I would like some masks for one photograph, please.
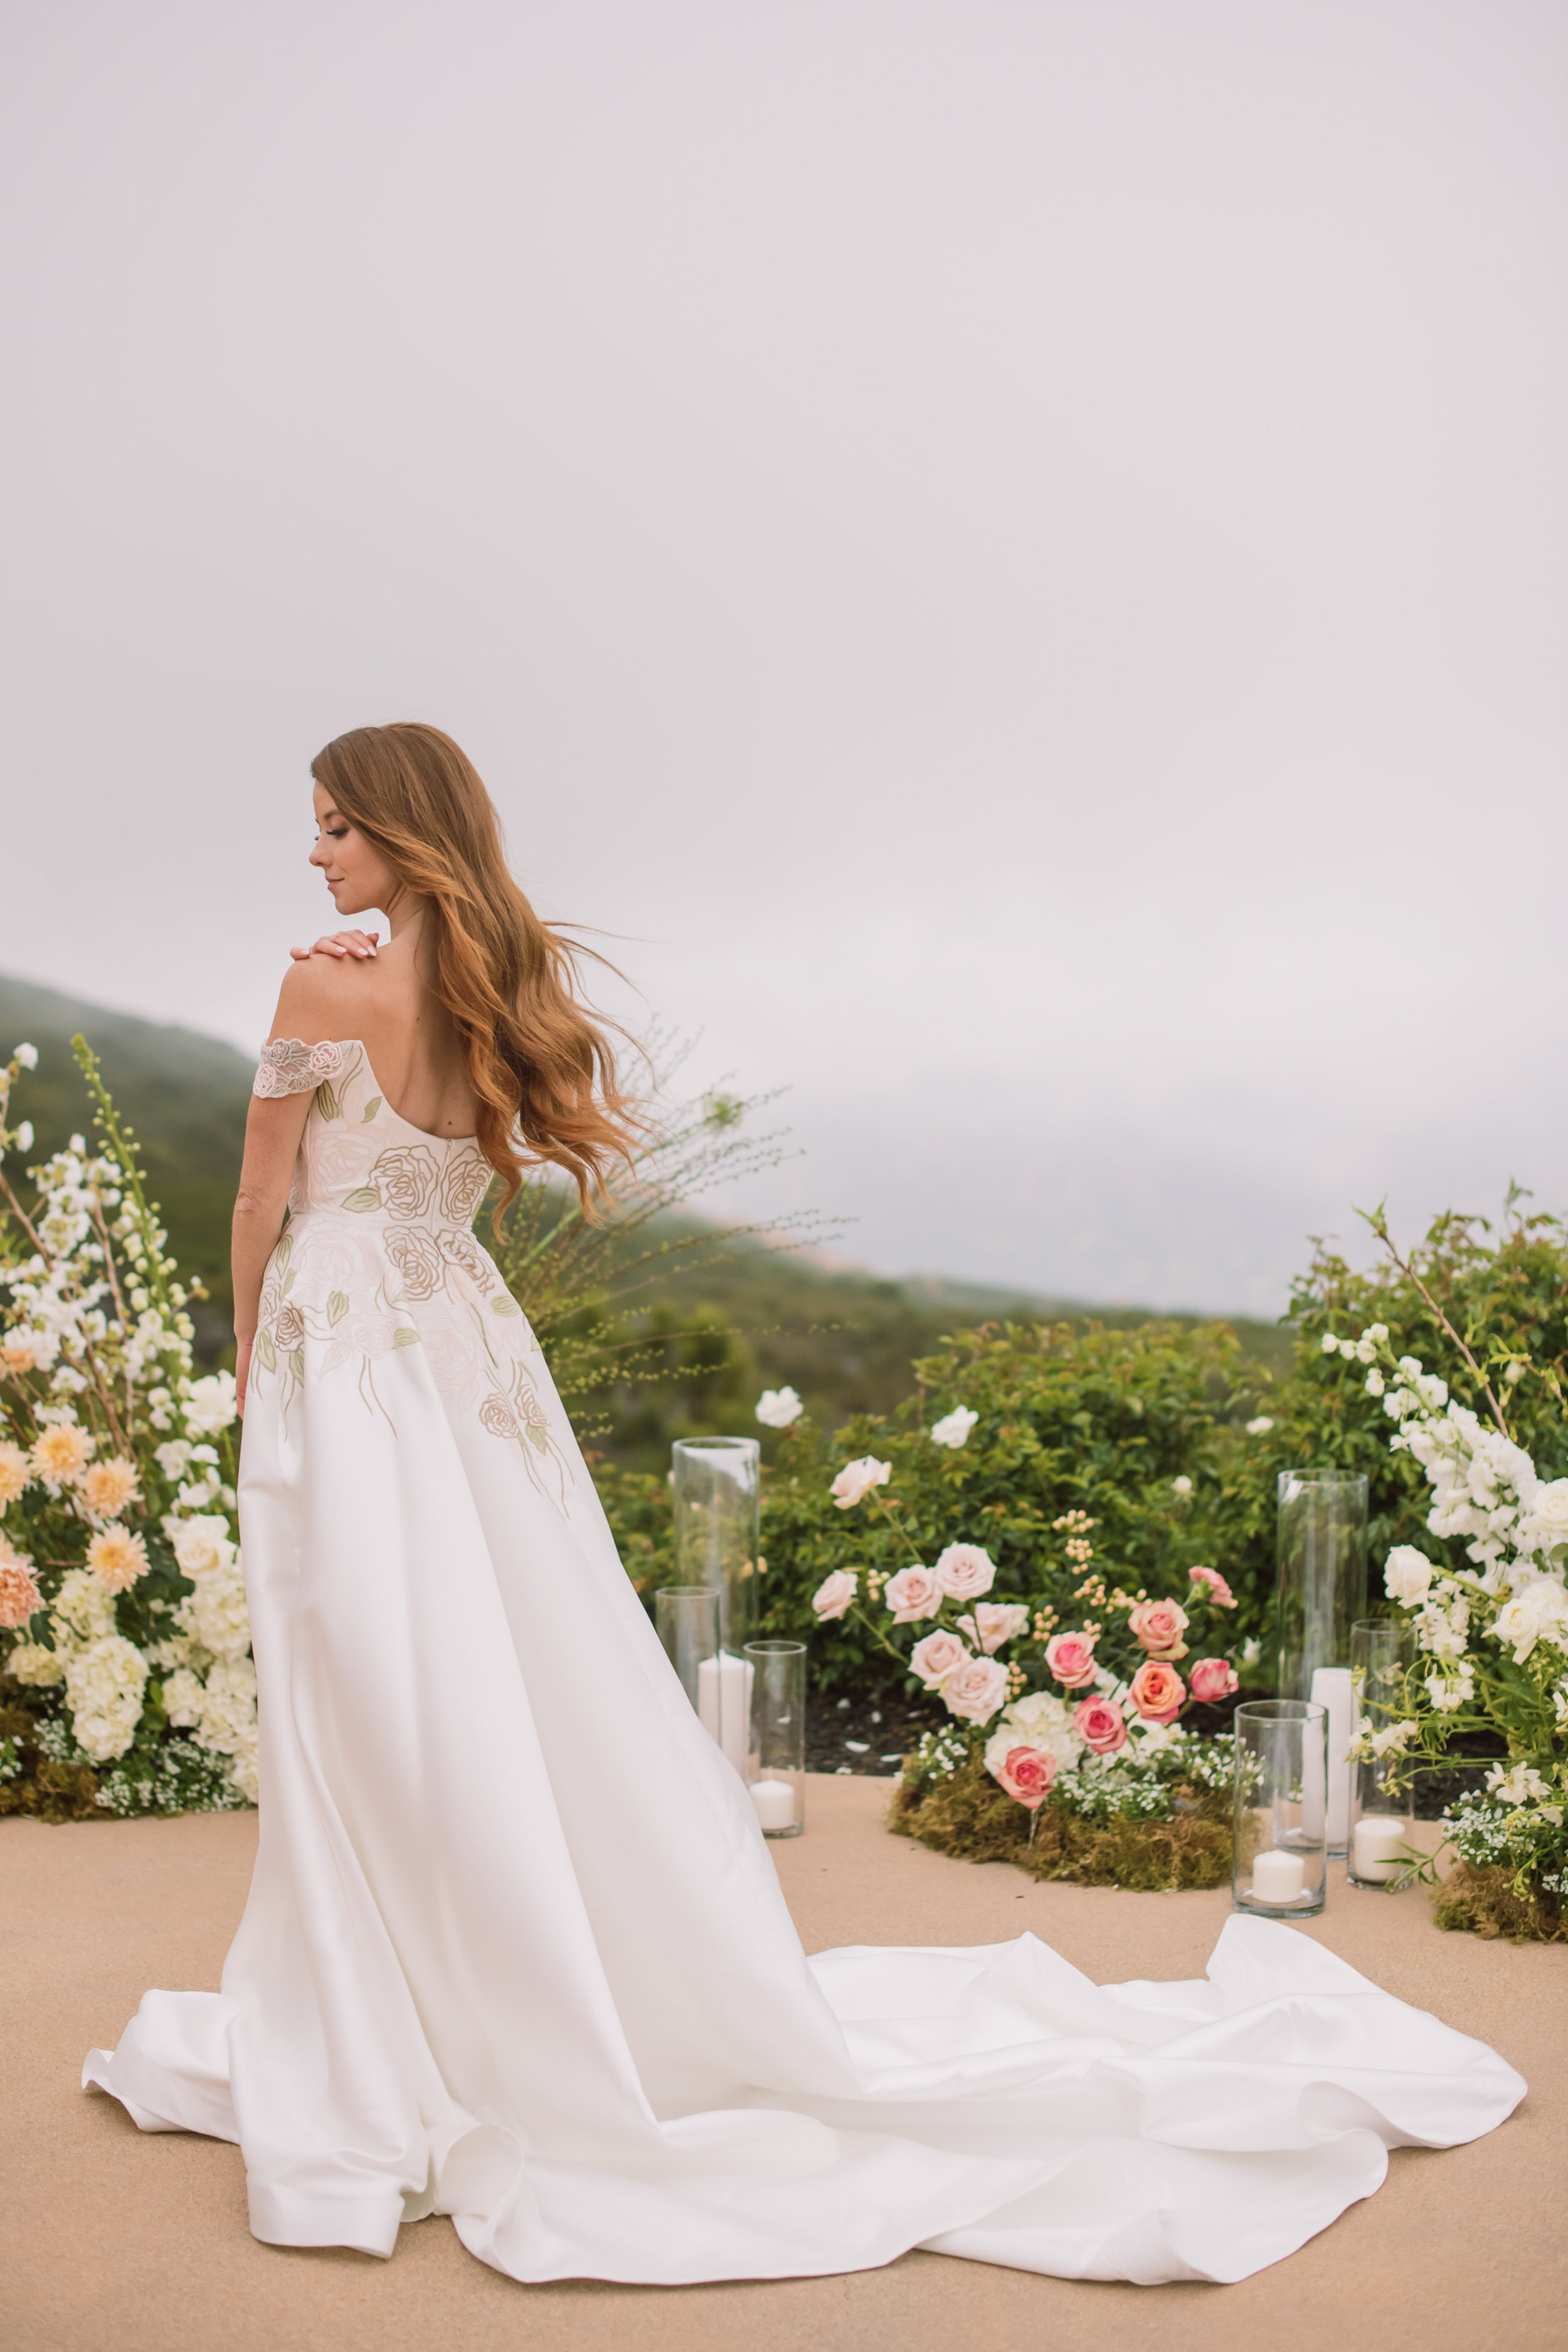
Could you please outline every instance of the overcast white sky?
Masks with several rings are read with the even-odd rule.
[[[1397,1222],[1495,1202],[1510,1172],[1568,1203],[1563,1069],[1568,12],[1549,0],[10,0],[1,37],[6,593],[3,968],[250,1043],[264,1034],[286,948],[331,912],[307,871],[309,756],[349,725],[425,717],[465,743],[502,805],[515,865],[543,910],[602,926],[658,1014],[704,1031],[704,1067],[792,1089],[800,1161],[776,1194],[857,1218],[844,1246],[861,1260],[1100,1297],[1278,1312],[1308,1230],[1352,1231],[1352,1204],[1391,1193]]]

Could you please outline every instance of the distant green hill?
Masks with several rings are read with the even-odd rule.
[[[923,1276],[891,1280],[796,1254],[743,1245],[731,1255],[669,1269],[636,1302],[630,1328],[658,1339],[665,1376],[652,1384],[623,1383],[606,1401],[605,1444],[621,1459],[647,1467],[667,1460],[669,1439],[690,1430],[754,1428],[751,1411],[760,1386],[795,1385],[813,1410],[834,1423],[855,1412],[888,1410],[909,1391],[910,1359],[930,1352],[943,1335],[989,1320],[1095,1320],[1123,1328],[1150,1320],[1146,1309],[1094,1307],[1083,1302]],[[35,1160],[60,1149],[74,1130],[90,1134],[90,1105],[68,1044],[79,1030],[99,1054],[107,1085],[142,1147],[148,1175],[182,1266],[200,1276],[212,1296],[198,1319],[198,1349],[213,1361],[229,1346],[232,1304],[227,1268],[228,1220],[241,1155],[253,1062],[231,1045],[182,1026],[158,1024],[16,980],[0,978],[0,1059],[24,1038],[38,1046],[39,1067],[18,1087],[17,1110],[36,1126]],[[1234,1325],[1247,1350],[1273,1370],[1288,1363],[1291,1341],[1280,1327],[1238,1321]]]

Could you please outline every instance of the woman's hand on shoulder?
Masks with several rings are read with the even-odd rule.
[[[360,959],[373,958],[377,954],[378,932],[357,929],[347,929],[321,937],[309,948],[292,947],[289,951],[292,959],[304,962],[313,956],[328,957],[340,960],[350,957]]]

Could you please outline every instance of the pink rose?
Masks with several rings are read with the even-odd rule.
[[[812,1597],[812,1606],[818,1620],[824,1622],[843,1617],[853,1601],[858,1588],[858,1577],[850,1571],[833,1571],[823,1582]]]
[[[1051,1788],[1057,1773],[1056,1758],[1047,1752],[1024,1744],[1010,1748],[1000,1765],[994,1768],[997,1780],[1005,1790],[1031,1811],[1037,1810]]]
[[[1093,1680],[1098,1666],[1094,1654],[1096,1635],[1068,1630],[1053,1637],[1046,1648],[1047,1669],[1068,1689],[1083,1687]]]
[[[959,1621],[961,1629],[987,1655],[992,1654],[1024,1631],[1029,1621],[1028,1608],[1021,1604],[994,1604],[983,1601],[977,1603],[973,1615],[966,1615]]]
[[[999,1711],[1009,1695],[1008,1670],[994,1658],[970,1659],[945,1678],[941,1686],[942,1696],[951,1714],[978,1725],[985,1723]]]
[[[1211,1605],[1228,1608],[1236,1606],[1235,1597],[1226,1579],[1216,1570],[1205,1566],[1194,1566],[1189,1570],[1190,1580],[1195,1584],[1206,1588]]]
[[[942,1595],[932,1570],[923,1566],[911,1566],[901,1570],[889,1581],[882,1597],[892,1612],[894,1623],[909,1623],[935,1616],[941,1606]]]
[[[943,1592],[961,1601],[975,1601],[992,1588],[997,1571],[988,1554],[980,1547],[960,1543],[948,1546],[939,1557],[935,1566],[936,1579]]]
[[[1174,1719],[1185,1699],[1185,1687],[1181,1677],[1170,1664],[1151,1659],[1133,1675],[1129,1693],[1139,1715],[1145,1720],[1157,1723],[1169,1723]]]
[[[1222,1658],[1204,1658],[1194,1662],[1190,1670],[1190,1686],[1193,1699],[1205,1703],[1212,1703],[1227,1697],[1238,1688],[1238,1677],[1229,1662]]]
[[[1101,1696],[1082,1701],[1074,1712],[1073,1720],[1075,1728],[1087,1746],[1096,1753],[1108,1755],[1124,1745],[1127,1736],[1126,1722],[1120,1707]]]
[[[956,1635],[944,1630],[939,1630],[926,1636],[915,1645],[910,1656],[910,1668],[928,1690],[937,1690],[947,1678],[971,1661],[971,1654]]]
[[[1188,1623],[1187,1612],[1173,1600],[1141,1601],[1129,1612],[1129,1631],[1146,1651],[1155,1657],[1178,1658],[1187,1654],[1182,1636]]]
[[[830,1496],[840,1509],[851,1508],[875,1487],[887,1484],[890,1475],[890,1464],[877,1461],[874,1457],[867,1456],[850,1462],[837,1475],[830,1486]]]

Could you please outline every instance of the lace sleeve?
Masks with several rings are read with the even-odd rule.
[[[344,1049],[341,1043],[324,1042],[309,1046],[299,1039],[281,1039],[264,1044],[252,1088],[253,1095],[265,1098],[312,1092],[326,1080],[339,1076],[344,1065]]]

